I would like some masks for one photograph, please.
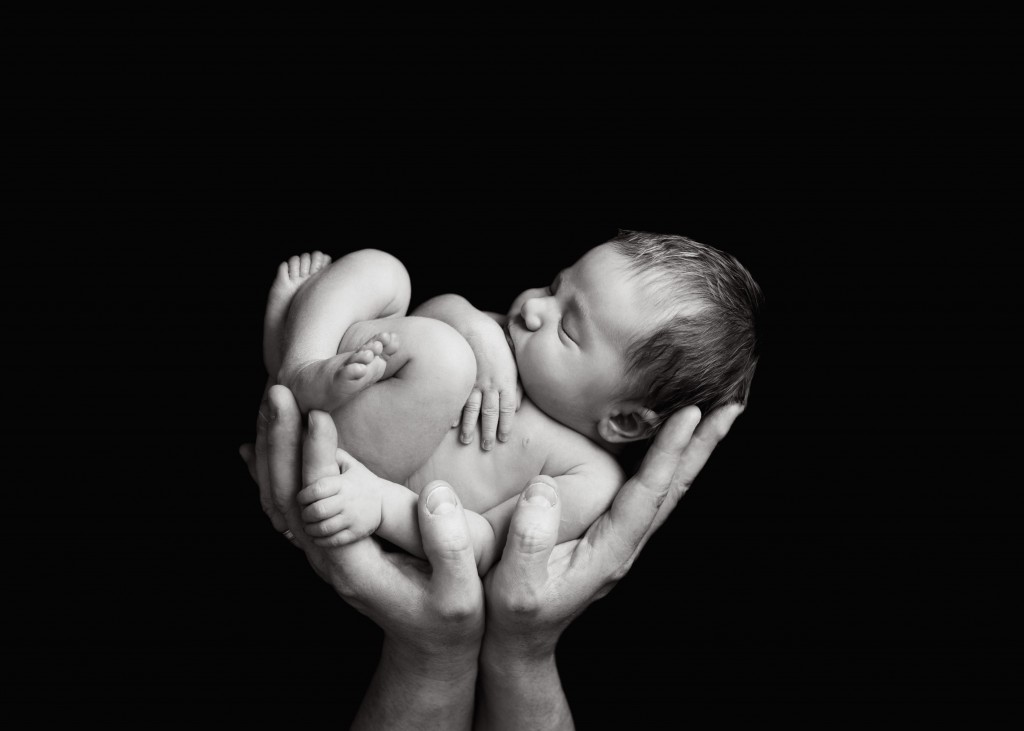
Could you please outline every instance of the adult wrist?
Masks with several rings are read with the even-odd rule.
[[[466,663],[460,652],[458,658],[438,653],[426,653],[405,643],[386,637],[379,663],[351,728],[355,731],[367,731],[385,728],[401,731],[418,731],[425,728],[438,728],[469,731],[472,725],[477,669],[475,657]]]
[[[489,633],[484,636],[479,655],[480,666],[490,672],[505,675],[530,675],[555,664],[555,655],[556,641],[548,642],[524,642],[507,638],[500,638]]]
[[[394,637],[386,636],[382,647],[381,663],[387,663],[424,682],[450,683],[475,676],[479,659],[480,641],[460,644],[429,645],[409,642]]]

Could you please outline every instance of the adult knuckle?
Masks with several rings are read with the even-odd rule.
[[[532,523],[528,523],[517,527],[518,550],[523,554],[532,555],[543,552],[548,547],[550,539],[549,533],[543,526]]]
[[[446,597],[440,604],[438,608],[438,612],[441,617],[447,621],[456,623],[463,622],[472,618],[477,613],[477,605],[467,595],[461,594],[460,595]]]
[[[541,598],[538,592],[533,587],[523,586],[516,591],[510,594],[505,601],[505,609],[510,613],[521,617],[536,614],[542,605]]]
[[[445,559],[452,560],[456,559],[470,549],[470,543],[468,535],[462,534],[442,536],[437,542],[436,547],[440,556]]]
[[[611,585],[619,582],[628,574],[632,567],[636,557],[632,556],[628,558],[613,571],[609,577]]]
[[[656,507],[660,507],[669,493],[670,483],[660,484],[653,484],[649,481],[640,477],[638,483],[644,494],[648,495],[654,503]]]

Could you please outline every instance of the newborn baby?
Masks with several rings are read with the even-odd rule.
[[[550,286],[523,291],[504,315],[481,312],[458,295],[442,295],[426,302],[407,316],[411,282],[402,263],[378,249],[356,251],[335,262],[317,251],[282,263],[268,299],[263,350],[268,372],[292,390],[301,409],[330,411],[338,430],[340,474],[305,487],[299,494],[307,531],[321,545],[340,546],[374,533],[421,557],[416,510],[417,494],[435,478],[451,484],[465,508],[480,574],[499,557],[517,498],[536,476],[550,476],[563,506],[559,542],[579,537],[608,507],[625,477],[616,457],[627,443],[650,439],[670,413],[691,403],[706,411],[731,401],[745,402],[756,363],[755,318],[762,298],[758,285],[734,257],[681,236],[622,231],[559,273]],[[522,399],[509,388],[502,392],[499,443],[485,441],[483,450],[465,447],[454,427],[465,408],[475,418],[481,392],[501,374],[518,373]]]

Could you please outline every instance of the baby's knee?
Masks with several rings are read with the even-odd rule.
[[[407,301],[411,290],[410,278],[407,270],[402,262],[393,255],[381,250],[368,248],[349,252],[334,262],[331,266],[340,269],[358,272],[371,272],[374,277],[385,277],[392,288]]]

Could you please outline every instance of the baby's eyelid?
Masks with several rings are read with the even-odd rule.
[[[559,320],[559,327],[565,335],[571,342],[575,343],[575,341],[565,328],[563,323],[564,321],[561,317]]]

